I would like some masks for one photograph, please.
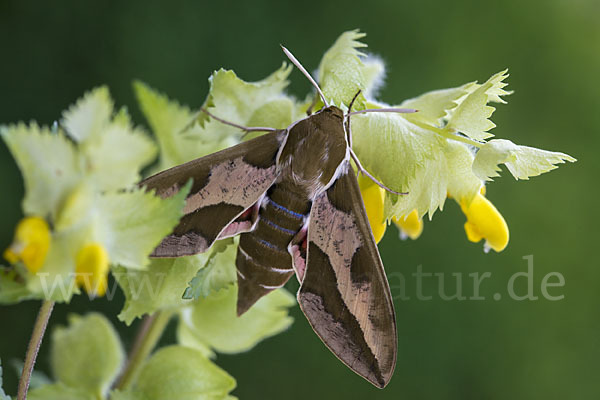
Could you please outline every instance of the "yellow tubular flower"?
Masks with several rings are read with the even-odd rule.
[[[478,242],[485,238],[484,250],[487,252],[490,248],[498,252],[502,251],[507,245],[509,240],[509,229],[503,217],[491,202],[480,192],[473,199],[469,205],[464,199],[459,202],[463,213],[467,216],[467,221],[464,226],[468,240],[472,242]]]
[[[83,287],[87,293],[97,296],[103,296],[107,288],[107,276],[109,269],[109,261],[107,252],[101,244],[97,243],[89,243],[81,248],[76,258],[76,282],[79,287]]]
[[[358,179],[360,189],[371,229],[376,242],[377,243],[381,240],[386,230],[387,224],[384,217],[384,208],[385,190],[380,187],[368,178],[361,174]]]
[[[12,264],[22,261],[26,268],[32,273],[38,272],[43,265],[50,246],[51,236],[50,229],[47,223],[43,218],[37,217],[26,217],[19,222],[15,230],[15,236],[12,244],[4,253],[4,258]]]
[[[415,240],[420,236],[423,230],[423,221],[419,216],[416,209],[407,215],[399,218],[394,217],[393,221],[396,225],[400,231],[400,236],[402,240],[409,238]]]

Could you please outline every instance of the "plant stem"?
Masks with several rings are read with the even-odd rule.
[[[126,366],[118,382],[115,387],[122,390],[128,388],[135,380],[143,363],[155,347],[163,333],[169,321],[173,314],[171,311],[158,311],[151,316],[146,316],[141,327],[137,335],[129,355]]]
[[[40,308],[34,327],[26,353],[25,360],[18,387],[18,400],[26,400],[28,390],[31,376],[45,331],[54,306],[55,302],[50,300],[44,300]]]

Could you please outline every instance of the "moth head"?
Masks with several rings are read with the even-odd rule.
[[[322,109],[320,112],[321,113],[328,116],[333,116],[331,117],[341,120],[339,121],[343,121],[344,115],[343,111],[339,108],[335,106],[330,106]]]

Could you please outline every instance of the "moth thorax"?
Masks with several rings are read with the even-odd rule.
[[[282,180],[296,186],[309,196],[322,190],[333,178],[339,166],[346,159],[347,145],[343,124],[343,115],[341,110],[335,107],[329,107],[295,124],[289,131],[285,146],[281,153],[280,164],[282,171]]]

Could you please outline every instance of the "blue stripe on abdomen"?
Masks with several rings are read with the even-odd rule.
[[[288,209],[283,206],[276,203],[271,199],[269,197],[269,202],[276,208],[289,214],[297,218],[302,218],[306,216]]]
[[[282,250],[278,248],[278,247],[271,243],[262,239],[258,238],[256,238],[257,241],[262,244],[272,249],[280,251]]]
[[[269,220],[263,217],[260,219],[272,227],[290,235],[295,235],[297,232],[293,230],[288,229],[280,226]]]

